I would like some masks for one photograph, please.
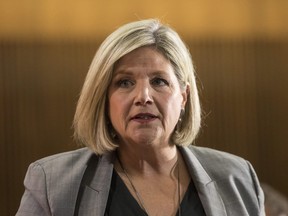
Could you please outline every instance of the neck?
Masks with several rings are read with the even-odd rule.
[[[143,148],[128,148],[124,146],[119,147],[117,151],[118,156],[121,161],[123,165],[131,174],[144,175],[150,175],[157,174],[166,175],[170,175],[171,170],[175,164],[177,160],[177,148],[174,144],[173,146],[157,147],[159,148],[151,147],[151,146]]]
[[[142,157],[150,152],[141,153],[141,157],[137,157],[137,155],[131,155],[131,159],[128,153],[121,149],[120,148],[117,154],[117,161],[118,173],[122,178],[132,194],[137,200],[142,209],[148,215],[156,215],[159,210],[159,206],[155,207],[154,202],[157,202],[158,198],[164,199],[172,203],[169,208],[168,213],[174,215],[179,209],[179,215],[181,214],[180,203],[182,194],[181,190],[180,173],[180,164],[181,158],[179,153],[178,155],[176,145],[167,152],[165,151],[160,154],[153,154],[148,157]],[[153,201],[153,197],[149,197],[152,191],[146,193],[147,185],[149,185],[148,190],[152,188],[153,193],[159,194],[157,199]],[[163,183],[164,187],[159,192],[159,182]],[[167,188],[169,188],[169,192],[164,192]],[[143,184],[145,189],[143,192]],[[152,198],[152,204],[150,201]],[[163,196],[165,193],[165,198]]]

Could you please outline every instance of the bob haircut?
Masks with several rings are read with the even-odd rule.
[[[118,147],[117,141],[113,136],[111,125],[108,115],[108,109],[107,90],[113,77],[113,66],[123,56],[138,48],[145,46],[153,46],[165,57],[169,60],[174,69],[175,74],[183,91],[188,87],[189,91],[182,120],[171,136],[171,141],[175,144],[181,146],[188,146],[193,142],[200,128],[201,116],[201,112],[199,99],[191,56],[186,46],[179,36],[174,30],[154,19],[147,19],[126,24],[119,28],[106,38],[99,48],[95,55],[90,67],[84,83],[76,109],[73,125],[74,127],[74,136],[76,140],[90,148],[98,155],[114,150]]]

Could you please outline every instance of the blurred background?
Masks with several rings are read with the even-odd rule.
[[[72,138],[73,133],[71,126],[77,100],[91,61],[99,45],[107,35],[123,24],[131,21],[148,18],[158,18],[174,27],[186,42],[191,52],[196,69],[201,100],[204,111],[202,129],[195,144],[225,151],[244,157],[252,163],[261,181],[270,185],[282,193],[288,196],[288,113],[288,0],[243,0],[239,1],[185,0],[172,1],[158,0],[135,1],[129,0],[85,0],[81,1],[35,0],[18,1],[14,0],[0,0],[0,170],[2,170],[0,180],[0,215],[15,215],[24,189],[23,181],[28,165],[32,162],[47,155],[78,148]]]

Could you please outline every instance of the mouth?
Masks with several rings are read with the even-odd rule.
[[[142,121],[148,121],[153,120],[159,118],[155,115],[150,113],[140,113],[136,115],[131,118],[131,120]]]

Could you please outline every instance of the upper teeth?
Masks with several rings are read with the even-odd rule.
[[[140,115],[142,116],[138,116],[138,118],[145,119],[146,120],[152,117],[148,115]]]

